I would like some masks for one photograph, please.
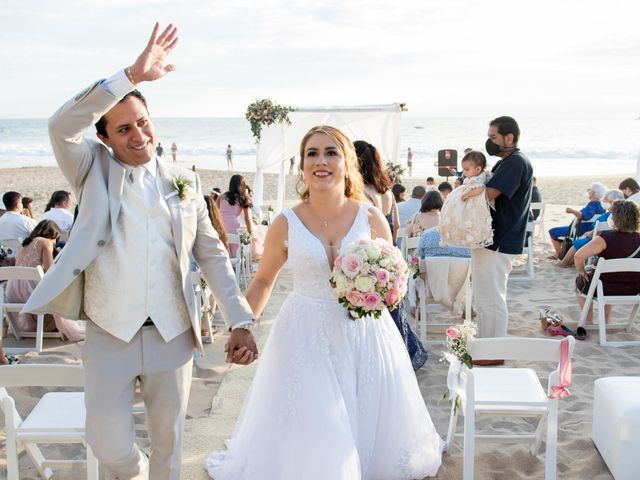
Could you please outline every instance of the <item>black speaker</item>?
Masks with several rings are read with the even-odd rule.
[[[438,168],[438,176],[443,177],[449,177],[454,175],[448,168],[453,168],[457,170],[457,150],[453,149],[444,149],[439,151],[438,152],[438,160],[436,164]]]

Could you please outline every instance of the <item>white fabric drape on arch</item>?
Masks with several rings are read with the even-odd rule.
[[[273,209],[277,212],[282,210],[285,197],[286,174],[290,158],[297,155],[300,142],[305,133],[315,125],[326,124],[339,128],[353,141],[363,139],[377,147],[385,161],[397,162],[400,144],[400,114],[403,109],[401,104],[345,107],[297,107],[288,115],[292,125],[276,124],[262,128],[261,139],[257,144],[256,172],[253,188],[253,205],[262,205],[264,200],[264,190],[263,173],[271,172],[279,174],[277,202]]]

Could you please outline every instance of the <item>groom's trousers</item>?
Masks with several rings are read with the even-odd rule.
[[[86,422],[87,439],[100,463],[123,479],[179,480],[180,473],[183,430],[191,381],[194,345],[193,334],[190,329],[168,342],[164,341],[154,325],[142,327],[128,343],[111,335],[88,320],[84,351]],[[145,407],[150,446],[149,460],[134,443],[135,429],[132,411],[137,380],[139,380]]]

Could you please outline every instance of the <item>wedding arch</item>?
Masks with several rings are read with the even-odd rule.
[[[285,197],[286,176],[291,158],[298,155],[299,143],[306,132],[315,125],[326,124],[339,128],[353,140],[361,139],[370,142],[379,149],[385,161],[398,162],[400,143],[400,113],[406,110],[406,105],[402,103],[383,105],[315,107],[287,107],[279,122],[274,122],[261,128],[256,145],[256,172],[253,188],[253,204],[259,206],[263,204],[264,190],[263,174],[267,172],[278,172],[277,202],[273,209],[278,212],[283,208]]]

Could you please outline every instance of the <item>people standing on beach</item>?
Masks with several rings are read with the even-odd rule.
[[[231,145],[228,145],[226,150],[226,154],[227,166],[229,171],[233,170],[233,164],[232,159],[233,151]]]
[[[619,185],[618,189],[624,193],[625,199],[633,201],[640,204],[640,186],[636,180],[630,177],[623,180]]]
[[[408,146],[407,153],[407,165],[410,178],[412,175],[412,169],[413,163],[412,161],[413,157],[413,153],[410,146],[409,148]]]
[[[28,237],[31,232],[34,228],[36,224],[34,220],[21,214],[21,209],[22,205],[21,201],[22,197],[19,192],[9,191],[4,194],[2,198],[6,211],[0,218],[0,240],[23,240]]]
[[[485,196],[485,185],[489,178],[486,168],[486,157],[481,152],[473,151],[466,154],[462,159],[461,164],[465,177],[462,187],[454,190],[447,197],[442,207],[440,227],[440,233],[443,243],[451,246],[475,248],[481,248],[493,243],[492,221],[489,204]]]
[[[529,212],[533,172],[530,162],[518,147],[520,132],[518,123],[512,117],[502,116],[490,121],[485,147],[489,156],[497,156],[501,158],[492,168],[491,176],[486,185],[486,198],[495,202],[495,210],[491,209],[493,236],[493,243],[485,248],[472,249],[472,261],[473,295],[478,313],[478,329],[479,337],[501,337],[507,335],[508,310],[507,305],[507,283],[513,260],[523,251],[526,228]],[[483,364],[501,364],[500,360],[485,360]]]
[[[295,165],[295,156],[293,156],[290,159],[289,175],[293,174]]]
[[[177,154],[178,148],[175,142],[173,142],[171,148],[171,150],[172,160],[174,164],[177,162]]]
[[[243,215],[244,221],[248,233],[251,237],[252,231],[252,222],[251,211],[252,205],[251,200],[247,191],[247,186],[244,177],[239,174],[234,174],[230,180],[228,190],[218,197],[218,204],[226,232],[230,234],[237,234],[240,226],[239,216]],[[229,253],[232,259],[235,255],[239,244],[229,244]]]
[[[30,296],[24,311],[29,313],[52,312],[73,319],[87,319],[87,340],[82,352],[85,375],[86,439],[102,466],[122,478],[150,478],[154,480],[177,480],[180,476],[183,430],[191,380],[194,349],[203,352],[191,273],[191,258],[195,259],[231,329],[226,360],[248,365],[257,357],[257,349],[250,329],[254,315],[239,289],[227,253],[208,218],[199,177],[188,170],[158,161],[155,152],[157,137],[142,94],[134,88],[142,82],[158,80],[175,69],[166,59],[178,41],[176,28],[170,25],[160,33],[157,22],[146,47],[134,63],[106,79],[96,82],[63,105],[49,121],[49,132],[55,157],[67,181],[82,200],[72,234],[58,258]],[[144,402],[151,449],[150,458],[135,445],[132,410],[137,382]],[[94,124],[102,144],[83,134]]]
[[[350,243],[373,238],[392,239],[387,221],[379,210],[363,202],[363,183],[352,142],[339,129],[325,125],[312,128],[303,138],[300,146],[301,172],[299,187],[301,203],[277,216],[268,232],[263,259],[247,291],[247,297],[256,316],[260,316],[274,287],[279,271],[285,263],[293,276],[293,289],[284,302],[270,332],[257,370],[226,452],[211,453],[204,465],[215,480],[336,480],[381,479],[409,480],[435,475],[440,467],[442,442],[432,423],[402,341],[387,310],[377,319],[367,316],[354,321],[332,293],[329,278],[336,258]]]
[[[163,155],[163,147],[162,147],[160,142],[158,142],[158,144],[156,148],[156,154],[158,157],[162,157]]]

